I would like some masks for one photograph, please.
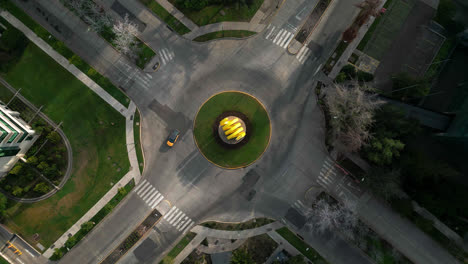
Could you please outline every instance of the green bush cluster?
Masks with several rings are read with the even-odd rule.
[[[365,72],[361,70],[356,70],[356,69],[353,65],[347,64],[342,68],[340,72],[337,76],[335,80],[337,83],[341,83],[348,80],[352,80],[356,79],[360,82],[369,82],[371,81],[375,78],[372,74]]]
[[[23,33],[10,25],[2,18],[0,22],[8,28],[4,31],[3,28],[0,28],[3,31],[0,31],[1,35],[0,40],[0,72],[7,72],[12,66],[16,64],[28,43],[28,39],[24,35]]]

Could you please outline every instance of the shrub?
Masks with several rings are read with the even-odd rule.
[[[89,221],[87,222],[86,222],[81,225],[81,229],[86,233],[90,231],[94,226],[94,222],[90,221]]]
[[[370,73],[359,70],[358,69],[357,76],[358,81],[367,82],[372,81],[374,79],[374,75]]]
[[[354,79],[356,76],[356,70],[354,66],[349,64],[346,64],[341,70],[342,73],[344,73],[347,79]]]
[[[65,246],[70,249],[77,243],[77,240],[75,236],[70,237],[65,243]]]
[[[47,184],[48,183],[43,182],[36,184],[36,185],[33,190],[36,192],[44,194],[48,192],[49,192],[50,188],[51,187]]]

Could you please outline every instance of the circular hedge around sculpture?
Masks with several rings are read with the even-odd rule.
[[[246,93],[234,91],[229,91],[216,94],[207,100],[200,108],[196,116],[193,129],[195,142],[200,151],[211,163],[224,168],[233,169],[245,167],[256,161],[265,151],[269,143],[271,132],[270,119],[264,106],[254,97]],[[218,124],[224,117],[232,115],[237,116],[245,122],[247,127],[246,132],[246,137],[239,144],[231,145],[222,142],[218,135]]]

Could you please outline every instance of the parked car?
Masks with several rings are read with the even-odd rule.
[[[167,140],[167,142],[166,142],[169,147],[172,147],[177,141],[180,134],[180,131],[176,129],[174,129],[170,134]]]

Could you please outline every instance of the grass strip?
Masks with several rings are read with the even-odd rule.
[[[371,38],[373,33],[381,21],[382,17],[382,15],[379,15],[374,21],[370,27],[357,47],[358,50],[363,51],[368,42]],[[383,7],[386,8],[388,8],[393,0],[387,0]]]
[[[185,25],[172,15],[158,3],[154,0],[140,0],[141,4],[142,3],[154,13],[161,19],[171,28],[177,32],[178,34],[183,35],[190,32],[190,29],[187,27]]]
[[[316,260],[322,261],[326,263],[328,263],[322,256],[309,245],[307,244],[292,232],[286,227],[284,227],[277,230],[275,231],[279,234],[306,257],[311,261],[315,263]]]
[[[0,257],[0,264],[9,264],[9,262],[2,257]]]
[[[58,260],[62,258],[68,251],[80,241],[100,222],[123,200],[130,191],[134,188],[135,184],[133,179],[123,187],[119,189],[117,193],[97,214],[87,222],[82,225],[80,230],[74,235],[68,239],[63,247],[55,249],[54,253],[49,260]]]
[[[257,218],[241,223],[226,223],[211,221],[203,223],[201,225],[208,228],[220,230],[238,231],[243,230],[251,229],[259,227],[275,222],[276,221],[268,218]]]
[[[24,24],[38,36],[52,47],[57,52],[66,58],[73,64],[94,81],[119,102],[126,107],[129,107],[130,100],[120,89],[113,85],[109,79],[103,76],[71,51],[62,41],[60,41],[53,36],[44,28],[32,19],[18,7],[8,0],[5,0],[0,3],[0,7],[8,11],[9,12]]]
[[[134,133],[134,143],[138,162],[140,171],[140,173],[143,173],[144,165],[144,161],[143,152],[141,144],[140,134],[141,126],[140,117],[140,113],[138,109],[137,109],[134,116],[134,121],[133,125]]]
[[[246,30],[225,30],[221,31],[213,32],[207,34],[196,37],[193,41],[200,42],[205,42],[211,40],[225,38],[245,38],[256,34],[256,32],[254,32]]]
[[[169,0],[181,12],[192,21],[199,26],[203,26],[209,24],[227,21],[238,22],[249,22],[257,12],[261,5],[263,4],[264,0],[251,0],[249,4],[241,1],[212,1],[213,4],[202,4],[204,7],[200,10],[196,10],[182,7],[181,1]],[[142,0],[146,2],[150,0]]]
[[[432,79],[435,78],[439,71],[450,54],[456,43],[456,39],[455,37],[451,37],[446,39],[440,48],[437,54],[434,58],[430,66],[426,72],[425,71],[424,77],[428,79]]]
[[[167,256],[164,257],[159,264],[172,264],[174,260],[180,253],[192,240],[196,235],[195,233],[191,232],[190,232],[182,238],[173,249],[169,252]]]

